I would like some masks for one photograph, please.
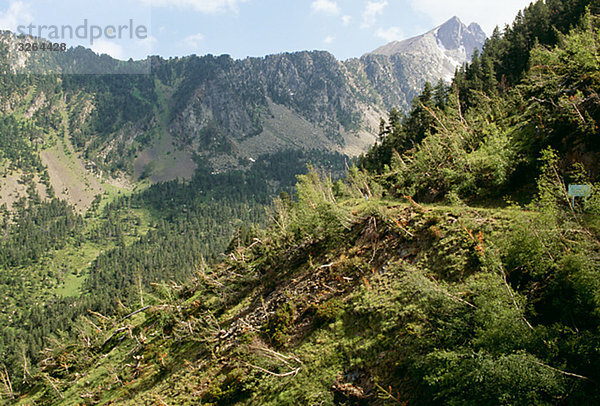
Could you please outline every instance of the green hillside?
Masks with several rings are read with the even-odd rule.
[[[539,181],[539,196],[531,207],[479,208],[456,205],[425,205],[382,198],[371,183],[371,199],[364,201],[365,175],[355,170],[344,182],[333,183],[313,172],[300,178],[296,202],[277,200],[269,228],[249,234],[246,245],[237,240],[223,264],[209,268],[200,266],[187,284],[164,283],[143,303],[124,310],[115,319],[92,313],[78,321],[79,329],[75,341],[58,341],[45,350],[42,366],[21,404],[156,404],[379,404],[595,404],[599,398],[597,387],[598,274],[598,203],[590,203],[587,209],[571,211],[555,178],[555,162],[549,157]]]
[[[31,121],[28,111],[15,107],[3,122],[0,134],[27,133],[29,138],[2,137],[6,177],[19,175],[24,196],[0,212],[0,354],[0,395],[5,404],[41,405],[120,404],[209,405],[595,405],[600,403],[600,205],[598,125],[600,121],[600,3],[587,0],[550,0],[533,3],[503,32],[497,31],[471,63],[458,70],[452,84],[427,85],[406,116],[395,109],[381,122],[378,141],[343,177],[344,155],[320,151],[281,151],[222,170],[199,158],[192,178],[119,189],[107,186],[84,215],[53,196],[52,184],[36,152],[40,145],[59,141],[68,130],[74,145],[64,142],[63,155],[103,150],[102,142],[88,144],[85,125],[78,125],[88,100],[85,92],[70,92],[69,101],[48,103],[48,122]],[[151,85],[160,100],[173,100],[168,107],[136,92],[123,94],[151,101],[135,106],[161,119],[156,128],[182,124],[168,116],[188,107],[176,104],[192,95],[169,95],[195,86],[180,86],[165,67]],[[210,151],[232,153],[238,144],[214,122],[200,133]],[[231,67],[229,58],[188,59],[176,63],[205,65],[182,79],[202,83],[202,71]],[[250,91],[242,97],[248,116],[230,125],[252,127],[252,108],[265,103]],[[108,126],[111,137],[125,121],[101,113],[90,124]],[[569,184],[591,185],[591,195],[572,201],[566,190]],[[51,89],[58,77],[31,84],[30,89]],[[34,90],[23,90],[15,106],[34,99]],[[165,137],[151,148],[176,153]],[[111,88],[113,79],[99,78],[98,89]],[[132,149],[121,170],[126,172],[136,152]],[[121,99],[110,90],[105,95],[115,104]],[[306,53],[279,57],[304,60]],[[151,167],[141,178],[157,176]],[[309,172],[298,175],[310,161]],[[308,86],[307,100],[316,88]]]

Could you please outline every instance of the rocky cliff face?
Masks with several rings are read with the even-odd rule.
[[[232,148],[242,157],[249,158],[284,148],[313,148],[339,151],[352,155],[361,153],[373,142],[379,118],[391,108],[409,109],[411,101],[420,91],[426,81],[450,80],[457,67],[468,61],[474,51],[481,48],[486,36],[475,22],[467,27],[456,16],[442,25],[420,36],[403,41],[390,43],[361,58],[340,62],[327,52],[308,52],[288,53],[235,61],[226,56],[218,57],[192,57],[169,61],[156,61],[167,71],[183,71],[184,78],[174,96],[176,107],[172,112],[170,131],[175,139],[184,140],[192,146],[193,140],[202,141],[196,136],[212,121],[222,128],[226,155]],[[213,165],[228,161],[223,154],[215,154],[214,148],[208,148]],[[202,150],[203,145],[197,143],[193,149],[197,152]]]
[[[44,60],[33,53],[19,59],[12,46],[18,39],[10,33],[1,34],[3,71],[51,66],[50,72],[71,72],[74,66],[123,72],[142,69],[146,64],[152,68],[148,75],[81,75],[54,82],[44,94],[29,93],[20,100],[25,104],[35,104],[42,96],[46,101],[53,99],[52,91],[65,94],[64,109],[69,122],[63,123],[86,164],[97,173],[131,175],[136,179],[143,175],[155,181],[191,176],[199,158],[217,171],[243,167],[263,155],[287,149],[313,149],[357,155],[363,152],[374,142],[380,118],[392,107],[406,110],[425,82],[450,78],[457,66],[468,60],[472,52],[482,46],[485,36],[476,24],[467,27],[454,18],[424,35],[404,41],[391,43],[361,58],[341,62],[328,52],[299,52],[236,60],[226,56],[194,56],[165,60],[155,56],[147,61],[123,62],[80,48],[52,54],[53,60]]]
[[[205,156],[215,167],[240,159],[254,159],[259,155],[289,148],[315,149],[337,151],[352,155],[360,154],[373,142],[379,116],[386,113],[384,106],[361,96],[367,90],[356,86],[352,73],[328,52],[298,52],[235,61],[227,56],[190,57],[167,61],[158,59],[153,62],[159,85],[169,89],[169,119],[165,126],[174,139],[195,153]],[[209,138],[201,136],[208,127],[216,129]],[[231,161],[232,152],[237,156]]]
[[[473,23],[466,27],[456,16],[443,24],[422,35],[402,41],[395,41],[383,46],[359,58],[370,81],[381,96],[385,105],[399,107],[403,109],[409,108],[411,100],[420,92],[424,83],[428,81],[434,83],[442,79],[446,81],[450,81],[458,67],[469,61],[475,50],[481,50],[486,38],[485,34],[477,23]]]

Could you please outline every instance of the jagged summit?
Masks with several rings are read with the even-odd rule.
[[[428,48],[427,45],[436,44],[441,51],[456,60],[459,54],[465,55],[461,63],[469,61],[474,51],[481,48],[486,39],[486,35],[477,23],[472,23],[468,26],[461,22],[459,18],[455,16],[450,19],[443,24],[421,35],[401,41],[395,41],[378,48],[369,54],[376,55],[392,55],[400,53],[409,53],[413,54],[421,52]]]
[[[434,31],[438,44],[442,46],[447,50],[459,50],[464,47],[467,59],[469,60],[473,54],[474,50],[481,48],[486,39],[486,35],[477,23],[471,23],[467,28],[456,16],[437,28],[437,32]]]
[[[392,99],[387,103],[406,107],[410,105],[410,99],[419,93],[425,82],[435,83],[441,79],[447,82],[452,81],[456,68],[471,60],[474,50],[481,50],[486,39],[486,35],[478,24],[472,23],[468,26],[462,23],[457,17],[453,17],[441,25],[421,35],[401,41],[395,41],[381,47],[365,55],[360,59],[370,67],[366,70],[373,76],[377,76],[380,80],[372,79],[376,83],[388,83],[391,74],[397,85],[404,88],[404,94],[408,95],[405,101]],[[391,71],[387,71],[385,66],[390,64],[394,67]]]

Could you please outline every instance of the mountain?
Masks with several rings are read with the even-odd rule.
[[[144,61],[117,61],[106,55],[99,56],[81,47],[69,49],[65,52],[25,53],[16,51],[14,44],[21,39],[8,32],[0,34],[0,67],[3,72],[28,72],[69,74],[64,80],[52,79],[50,74],[43,81],[53,84],[46,91],[12,92],[5,114],[14,114],[23,109],[34,119],[45,114],[50,106],[55,112],[60,105],[67,114],[59,125],[66,134],[66,149],[71,142],[78,167],[84,167],[94,177],[101,179],[116,179],[113,184],[131,184],[143,177],[155,182],[192,177],[199,158],[217,172],[246,168],[259,157],[286,150],[318,150],[355,156],[364,152],[374,142],[380,118],[393,107],[406,111],[426,81],[435,82],[448,76],[458,64],[467,61],[471,51],[480,47],[485,37],[475,24],[467,28],[456,18],[426,34],[397,44],[392,44],[359,59],[339,61],[327,52],[298,52],[235,60],[227,56],[192,56],[165,60],[157,56]],[[56,179],[61,170],[49,173],[55,188],[82,189],[80,182],[64,186]],[[62,152],[47,152],[43,142],[41,148],[45,165],[50,165]],[[83,72],[108,73],[112,75],[70,75],[79,69]],[[113,75],[127,72],[147,73],[139,75]],[[7,93],[0,102],[7,103]],[[88,183],[98,183],[88,176]]]
[[[542,45],[538,40],[561,26],[553,24],[531,31],[540,14],[558,16],[561,3],[537,2],[514,24],[514,32],[530,35],[529,69],[512,74],[522,78],[506,86],[494,72],[509,57],[495,52],[510,49],[515,37],[496,37],[489,48],[458,74],[437,100],[425,92],[403,123],[387,122],[378,144],[338,182],[314,170],[298,177],[295,198],[284,195],[274,201],[271,219],[266,228],[241,231],[234,237],[222,261],[210,267],[200,263],[187,281],[158,284],[149,294],[139,278],[128,283],[137,300],[120,302],[117,314],[111,317],[94,310],[78,320],[72,336],[46,346],[35,376],[22,378],[30,385],[18,401],[26,405],[69,405],[83,400],[89,404],[336,405],[594,405],[600,403],[600,273],[600,190],[597,175],[586,171],[598,163],[573,162],[567,141],[577,141],[579,150],[597,151],[597,126],[600,121],[600,100],[596,96],[600,81],[600,14],[586,16],[576,29]],[[570,201],[565,185],[574,182],[594,186],[589,198]],[[112,270],[95,279],[123,286],[122,275]],[[532,179],[527,198],[515,203],[522,180]],[[411,133],[415,120],[425,127],[425,135]],[[108,258],[102,258],[114,269],[126,264]],[[396,152],[387,158],[380,152],[391,144]],[[414,142],[408,149],[402,143],[407,136]],[[146,259],[149,251],[130,259]],[[369,159],[382,166],[370,169]]]
[[[340,179],[350,163],[348,157],[364,153],[375,140],[382,115],[407,97],[402,87],[384,88],[384,81],[373,82],[361,60],[339,61],[328,52],[298,52],[235,60],[224,54],[165,59],[153,56],[143,61],[118,61],[81,47],[51,54],[17,53],[15,43],[24,39],[6,32],[0,34],[0,257],[0,371],[14,376],[32,368],[15,388],[31,383],[27,377],[53,333],[75,334],[90,311],[113,316],[145,299],[163,280],[182,285],[207,264],[217,263],[224,251],[253,238],[253,229],[266,225],[273,197],[284,191],[281,200],[290,205],[296,179],[311,164]],[[96,74],[83,75],[79,69]]]
[[[0,403],[31,405],[117,404],[303,405],[480,404],[541,405],[595,405],[600,403],[600,225],[600,194],[598,165],[600,8],[588,0],[539,0],[520,13],[512,27],[490,39],[482,53],[457,71],[451,85],[426,86],[405,118],[395,110],[381,126],[377,143],[341,179],[315,168],[298,177],[293,196],[283,192],[271,204],[267,222],[256,221],[270,193],[287,184],[302,160],[299,151],[285,151],[253,163],[249,169],[217,173],[201,158],[192,179],[155,183],[145,189],[93,201],[84,218],[63,202],[38,198],[33,175],[18,179],[31,198],[0,214]],[[63,75],[61,84],[40,76],[24,78],[2,104],[16,110],[0,120],[0,140],[7,171],[41,171],[36,148],[45,142],[85,141],[89,128],[76,126],[88,107],[85,91],[100,93],[107,116],[98,126],[119,126],[123,119],[146,114],[153,101],[145,76],[127,87],[113,79],[82,85]],[[164,77],[182,78],[181,72],[165,69],[155,101],[169,107],[155,113],[166,122],[188,101],[168,93],[179,86]],[[217,122],[203,135],[218,150],[227,147]],[[590,185],[588,198],[569,199],[567,184]],[[205,253],[233,234],[223,255],[206,261]],[[193,74],[188,80],[202,80],[207,68]],[[206,58],[207,67],[231,62]],[[35,116],[35,107],[47,110],[43,118]],[[132,95],[139,105],[122,102]],[[322,151],[323,162],[333,157]],[[43,92],[49,102],[34,96]]]
[[[394,41],[373,51],[369,55],[384,55],[389,56],[400,54],[420,56],[424,58],[433,57],[439,61],[438,66],[444,74],[437,77],[442,77],[447,81],[451,80],[456,69],[466,62],[470,62],[473,54],[476,50],[480,51],[487,36],[477,23],[471,23],[468,27],[460,21],[458,17],[453,17],[441,25],[422,35],[401,41]]]
[[[436,83],[441,79],[447,82],[451,80],[457,68],[470,61],[474,52],[482,49],[486,36],[478,24],[472,23],[467,27],[456,16],[443,24],[422,35],[401,41],[395,41],[376,49],[360,58],[360,63],[370,82],[381,96],[383,101],[384,105],[397,107],[405,111],[410,108],[412,99],[420,93],[425,82]]]

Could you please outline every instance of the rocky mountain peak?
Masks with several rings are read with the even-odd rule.
[[[468,61],[476,49],[480,49],[485,41],[486,35],[477,23],[472,23],[468,26],[462,23],[459,18],[455,16],[450,19],[446,22],[432,31],[434,34],[439,45],[445,50],[460,50],[464,49]]]
[[[401,41],[394,41],[381,47],[370,53],[370,55],[381,55],[410,54],[414,55],[431,51],[431,46],[434,45],[454,60],[455,64],[461,64],[470,60],[474,50],[481,49],[486,39],[486,35],[477,23],[472,23],[467,27],[459,18],[455,16],[450,19],[441,25],[424,34]],[[463,56],[457,59],[459,54]]]
[[[412,98],[419,94],[425,82],[435,83],[442,79],[447,82],[451,81],[457,68],[470,61],[474,51],[482,48],[487,36],[478,24],[472,23],[468,26],[464,25],[457,17],[453,17],[443,24],[421,35],[404,40],[391,42],[365,55],[360,59],[365,67],[365,72],[382,97],[386,107],[399,106],[404,109],[409,109]],[[401,88],[403,97],[399,97],[393,88]]]

